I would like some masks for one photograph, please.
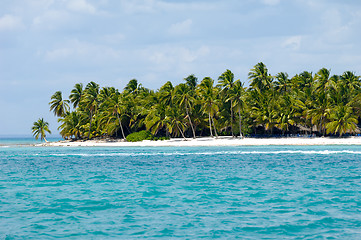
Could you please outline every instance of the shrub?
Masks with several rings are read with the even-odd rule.
[[[161,141],[165,140],[169,140],[171,138],[167,137],[160,137],[156,140],[161,140]]]
[[[146,130],[142,130],[144,131],[136,132],[132,133],[127,136],[126,139],[129,142],[134,142],[146,140],[153,140],[154,138],[152,134],[148,131]]]

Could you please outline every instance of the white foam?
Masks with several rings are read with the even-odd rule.
[[[176,156],[199,155],[269,155],[288,154],[292,155],[296,154],[315,155],[319,155],[352,154],[361,154],[361,151],[340,150],[336,151],[332,150],[322,150],[318,151],[314,150],[281,150],[279,151],[228,151],[206,152],[161,152],[151,153],[147,152],[143,153],[129,153],[125,152],[113,153],[80,153],[58,154],[50,154],[47,156],[69,156],[92,157],[103,157],[110,156],[108,157],[125,156]]]

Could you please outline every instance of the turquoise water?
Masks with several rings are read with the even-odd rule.
[[[45,141],[40,141],[40,139],[36,140],[35,139],[34,137],[28,137],[30,136],[24,137],[6,137],[0,136],[0,149],[1,147],[14,146],[23,146],[32,144],[39,144],[44,142]],[[46,139],[50,142],[54,142],[62,140],[60,137],[49,137]]]
[[[199,147],[177,148],[172,147],[140,148],[50,148],[9,146],[0,148],[0,239],[208,239],[361,239],[361,147],[355,146],[281,147]]]

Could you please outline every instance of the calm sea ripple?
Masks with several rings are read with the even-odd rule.
[[[0,147],[0,239],[186,239],[361,239],[361,148],[357,146],[330,146],[306,147],[284,146],[256,147],[120,148],[63,148],[15,147]]]

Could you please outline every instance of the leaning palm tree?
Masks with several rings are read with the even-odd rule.
[[[32,130],[33,136],[35,136],[36,141],[39,137],[40,135],[40,139],[42,140],[44,139],[46,143],[47,142],[46,137],[46,133],[47,131],[50,135],[51,133],[51,131],[49,129],[49,123],[44,121],[44,119],[43,118],[39,118],[38,121],[34,122],[33,125]]]
[[[55,116],[62,117],[69,111],[69,100],[63,100],[61,91],[56,91],[51,97],[51,102],[49,102],[50,107],[50,111],[53,111]]]

